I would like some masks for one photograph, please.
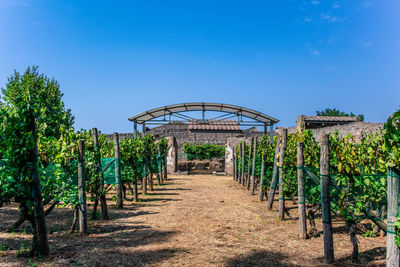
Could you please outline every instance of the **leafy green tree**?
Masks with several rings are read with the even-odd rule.
[[[31,254],[49,255],[46,226],[44,216],[42,191],[39,172],[39,156],[38,143],[41,139],[52,138],[59,138],[63,130],[71,127],[74,120],[70,110],[66,110],[64,104],[61,99],[63,95],[59,89],[59,84],[55,81],[38,72],[38,68],[34,66],[26,70],[22,75],[15,71],[6,84],[6,88],[2,88],[3,99],[0,108],[0,156],[4,159],[0,171],[0,205],[8,203],[12,200],[20,204],[21,215],[31,222],[33,230],[33,238]]]
[[[319,116],[331,116],[348,117],[353,117],[358,116],[362,122],[363,120],[364,122],[364,116],[363,114],[355,115],[355,114],[351,112],[350,114],[340,111],[335,108],[331,109],[330,108],[326,108],[325,110],[320,111],[316,111],[316,115]]]

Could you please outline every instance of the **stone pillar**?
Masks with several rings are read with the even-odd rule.
[[[233,151],[234,145],[231,145],[230,142],[229,137],[226,141],[225,148],[225,174],[228,175],[233,175]]]
[[[177,171],[178,157],[178,147],[177,142],[175,137],[166,137],[169,141],[168,143],[169,149],[167,153],[167,173],[170,174],[171,174]]]

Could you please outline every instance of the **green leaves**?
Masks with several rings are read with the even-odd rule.
[[[186,142],[184,145],[184,152],[188,154],[188,160],[197,159],[210,159],[214,157],[224,157],[225,153],[225,146],[214,145],[207,143],[201,144],[203,145],[195,144],[190,144]]]
[[[384,125],[385,132],[384,137],[384,150],[389,153],[390,159],[387,163],[387,167],[393,167],[400,168],[400,109],[393,114]]]

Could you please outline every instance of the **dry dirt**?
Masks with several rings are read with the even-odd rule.
[[[265,202],[258,202],[258,196],[252,196],[246,189],[234,182],[230,176],[196,175],[198,176],[172,176],[163,186],[154,186],[154,191],[141,198],[141,203],[124,202],[125,206],[123,210],[116,209],[113,202],[109,199],[111,221],[89,221],[89,235],[68,234],[67,230],[72,220],[72,210],[59,208],[53,211],[47,218],[51,256],[47,258],[34,260],[18,255],[27,250],[31,238],[29,225],[24,224],[17,233],[3,233],[17,218],[18,210],[16,205],[7,206],[0,209],[0,266],[72,266],[115,266],[120,265],[145,266],[322,266],[323,248],[322,237],[305,240],[298,239],[297,208],[288,200],[287,205],[294,220],[278,221],[276,210],[266,211]],[[361,266],[384,265],[385,249],[385,237],[368,238],[359,236]],[[349,266],[352,249],[347,232],[348,228],[341,221],[334,221],[335,266]],[[317,227],[321,231],[321,220],[317,217]]]

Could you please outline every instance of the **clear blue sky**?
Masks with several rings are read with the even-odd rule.
[[[219,102],[239,105],[258,110],[281,120],[279,126],[293,126],[299,114],[314,115],[316,110],[331,106],[347,112],[364,113],[367,121],[382,122],[400,106],[400,0],[346,0],[334,1],[312,0],[247,1],[221,0],[182,1],[150,0],[134,1],[0,0],[0,87],[4,87],[8,77],[15,69],[22,72],[30,65],[39,65],[40,71],[60,82],[66,104],[76,117],[76,129],[97,127],[104,132],[131,132],[133,127],[127,118],[148,109],[169,104],[198,101]]]

